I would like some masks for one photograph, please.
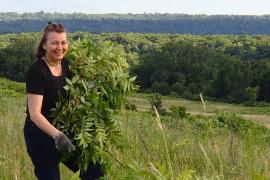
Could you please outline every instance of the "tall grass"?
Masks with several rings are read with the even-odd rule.
[[[264,141],[261,135],[256,136],[256,133],[247,131],[246,134],[235,132],[227,127],[215,127],[214,123],[219,117],[204,118],[197,117],[192,120],[185,119],[181,119],[162,118],[163,133],[160,129],[156,122],[155,117],[149,114],[143,113],[126,112],[122,115],[126,118],[122,122],[124,136],[122,141],[124,145],[123,150],[115,152],[115,155],[124,162],[128,164],[128,168],[121,168],[119,165],[113,168],[114,172],[110,172],[116,179],[120,178],[139,179],[156,179],[153,177],[163,177],[160,179],[181,179],[185,177],[192,179],[196,178],[203,179],[252,179],[256,178],[263,179],[269,177],[269,169],[268,165],[270,160],[267,158],[270,152],[268,146],[269,141]],[[169,154],[170,162],[172,166],[173,176],[170,175],[171,171],[168,162],[167,154]],[[165,134],[168,149],[166,151],[166,146],[163,140]],[[256,139],[261,137],[261,140]]]
[[[8,180],[13,179],[22,179],[22,177],[25,179],[33,179],[33,174],[31,170],[31,163],[26,155],[26,151],[23,134],[22,128],[24,120],[24,110],[25,112],[24,105],[24,98],[0,98],[0,113],[1,111],[0,120],[0,153],[0,179]]]
[[[169,117],[161,117],[160,124],[157,123],[156,117],[151,114],[143,112],[137,112],[123,111],[118,117],[121,129],[123,134],[120,147],[111,147],[111,152],[116,160],[111,160],[106,179],[205,179],[269,179],[270,175],[269,165],[270,161],[269,157],[270,153],[269,143],[270,139],[268,130],[251,124],[246,124],[236,117],[226,114],[227,113],[209,117],[201,116],[192,116],[180,119]],[[28,180],[35,179],[32,166],[31,161],[27,154],[24,142],[22,129],[24,121],[25,102],[25,98],[21,97],[13,98],[0,98],[0,179],[7,180]],[[61,166],[62,179],[69,179],[73,173]],[[170,160],[171,168],[168,164],[168,157]]]
[[[25,98],[21,96],[22,97],[0,97],[0,158],[0,180],[28,180],[35,179],[33,168],[30,158],[28,157],[24,140],[23,129],[24,122],[25,116],[25,102],[26,104]],[[62,176],[63,179],[69,179],[71,172],[65,168],[66,167],[61,166]]]

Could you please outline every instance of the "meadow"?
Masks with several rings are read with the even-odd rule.
[[[219,102],[205,101],[205,108],[200,100],[194,101],[172,97],[163,97],[162,107],[157,108],[160,114],[154,112],[148,100],[150,94],[135,93],[127,98],[130,103],[126,110],[122,110],[116,117],[118,121],[122,134],[118,144],[110,147],[110,156],[104,165],[107,171],[105,179],[154,179],[161,180],[200,179],[270,179],[269,157],[270,131],[270,103],[259,102],[255,100],[270,101],[268,81],[269,77],[269,36],[219,36],[161,35],[127,33],[94,35],[80,32],[71,36],[72,39],[93,37],[93,41],[101,41],[106,40],[114,42],[118,41],[119,48],[125,50],[132,72],[141,72],[142,77],[136,76],[141,80],[141,89],[145,89],[145,92],[157,92],[192,99],[197,98],[198,94],[202,93],[212,99],[221,99],[226,102],[257,104],[253,108],[247,104],[230,104]],[[28,180],[35,179],[32,165],[26,151],[23,134],[26,101],[24,84],[15,82],[0,77],[0,180]],[[33,52],[32,48],[39,35],[35,34],[13,34],[1,36],[4,41],[0,44],[1,68],[5,77],[19,81],[24,81],[27,68],[32,62]],[[76,179],[68,169],[61,165],[61,171],[62,179]]]
[[[120,126],[123,134],[118,147],[111,147],[112,158],[107,164],[107,174],[106,179],[201,179],[269,179],[270,175],[269,161],[270,150],[269,146],[270,142],[270,132],[267,127],[267,120],[255,124],[257,116],[263,116],[268,117],[269,108],[265,107],[254,107],[252,108],[243,106],[212,102],[206,102],[207,112],[205,113],[200,101],[189,101],[180,99],[165,97],[163,101],[163,106],[168,110],[171,105],[182,106],[186,107],[187,113],[186,117],[174,116],[171,115],[158,117],[151,112],[151,108],[146,94],[134,94],[128,98],[131,103],[135,103],[138,111],[125,110],[121,111],[118,116]],[[14,97],[6,96],[1,96],[0,103],[0,135],[1,139],[0,148],[0,179],[7,180],[26,180],[35,179],[31,162],[27,154],[24,142],[22,130],[24,122],[25,98],[23,95]],[[69,179],[73,173],[61,165],[62,179]],[[241,118],[248,115],[251,116],[253,121]]]

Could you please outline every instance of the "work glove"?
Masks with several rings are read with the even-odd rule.
[[[60,132],[55,138],[55,145],[58,151],[61,152],[67,152],[69,153],[76,150],[75,146],[73,145],[71,141],[64,133]]]

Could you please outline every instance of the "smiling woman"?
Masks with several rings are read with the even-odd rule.
[[[27,114],[24,129],[24,133],[27,150],[35,169],[34,170],[35,174],[39,180],[47,179],[56,180],[60,180],[59,165],[60,159],[63,153],[70,153],[76,149],[71,140],[62,132],[52,125],[51,113],[50,109],[54,108],[60,96],[67,97],[64,92],[65,78],[71,78],[71,73],[65,56],[68,50],[68,46],[67,35],[64,28],[61,24],[55,24],[49,23],[47,27],[45,28],[43,36],[37,48],[36,53],[37,61],[35,61],[28,71],[26,79],[27,103]],[[87,171],[80,176],[84,179],[95,179],[103,176],[103,172],[102,172],[99,164],[89,163]],[[75,172],[80,169],[72,158],[68,161],[63,162],[68,168]]]

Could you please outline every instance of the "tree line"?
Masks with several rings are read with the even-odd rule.
[[[107,14],[92,14],[74,13],[70,14],[52,13],[46,13],[42,11],[35,13],[26,13],[22,14],[14,13],[0,13],[0,34],[27,32],[38,32],[46,25],[48,21],[62,22],[70,32],[74,32],[81,31],[94,33],[111,32],[126,32],[149,33],[170,33],[193,34],[201,35],[214,34],[248,34],[252,35],[257,34],[270,34],[270,15],[259,16],[225,15],[198,15],[176,14]]]
[[[191,99],[197,99],[200,92],[208,99],[219,100],[236,103],[247,102],[254,105],[257,101],[270,101],[270,40],[270,36],[266,35],[258,35],[254,36],[246,35],[206,35],[202,36],[171,34],[149,34],[127,33],[110,33],[92,34],[84,32],[77,32],[69,34],[69,39],[71,43],[79,39],[89,38],[94,42],[99,41],[110,41],[121,48],[124,51],[130,66],[130,73],[137,76],[137,83],[140,87],[140,92],[154,92],[166,95]],[[0,76],[8,78],[17,81],[23,82],[28,68],[35,58],[33,52],[41,33],[22,33],[20,34],[12,34],[0,35]]]

